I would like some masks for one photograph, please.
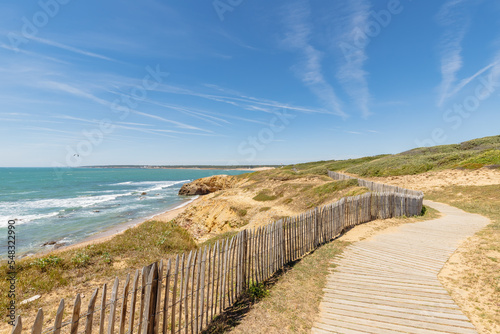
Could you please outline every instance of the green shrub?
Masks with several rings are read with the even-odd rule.
[[[426,206],[422,206],[421,215],[421,216],[425,216],[425,215],[427,211],[428,210]]]
[[[469,159],[458,165],[461,167],[471,169],[475,169],[490,165],[500,165],[500,150],[490,150]]]
[[[314,194],[321,196],[342,190],[359,185],[359,183],[357,179],[349,179],[347,180],[346,180],[330,182],[314,188],[313,189]]]
[[[252,198],[256,201],[272,201],[277,199],[278,197],[279,196],[271,195],[269,189],[265,189],[258,193],[255,197]]]
[[[45,272],[49,267],[53,267],[57,266],[62,263],[62,259],[58,257],[53,255],[50,255],[47,257],[35,259],[32,263],[31,261],[30,265],[38,267],[41,271]]]
[[[102,257],[104,263],[109,264],[113,263],[112,262],[112,258],[111,256],[108,252],[104,252],[101,256],[101,259]]]
[[[170,251],[181,252],[191,250],[196,248],[196,244],[189,232],[184,229],[176,224],[173,221],[166,224],[159,222],[151,222],[158,225],[163,224],[163,231],[157,237],[156,245],[164,252],[172,252]]]
[[[85,267],[89,265],[91,261],[90,260],[90,256],[84,252],[77,252],[71,259],[71,261],[75,267],[81,268]]]
[[[237,213],[238,216],[243,217],[247,215],[247,210],[245,209],[239,209],[235,207],[231,207],[231,210]]]
[[[253,300],[260,299],[261,299],[269,295],[269,291],[265,288],[264,284],[260,283],[256,283],[252,282],[249,287],[248,291],[250,296]]]
[[[204,242],[201,246],[204,246],[213,245],[218,241],[229,239],[237,235],[238,233],[238,231],[230,231],[220,234],[217,235],[211,238]]]

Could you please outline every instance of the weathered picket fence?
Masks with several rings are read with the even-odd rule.
[[[379,183],[374,182],[361,179],[344,174],[332,171],[328,171],[328,176],[335,180],[339,180],[358,179],[359,186],[365,187],[374,192],[384,193],[385,192],[392,192],[405,195],[424,196],[423,192],[419,191],[411,190],[395,186]]]
[[[87,309],[82,311],[81,296],[77,295],[68,314],[64,315],[66,301],[62,299],[51,326],[44,329],[44,312],[39,310],[31,330],[31,334],[50,333],[101,333],[136,333],[140,334],[159,333],[198,333],[206,329],[214,318],[235,302],[250,285],[264,282],[287,264],[302,257],[322,244],[328,242],[350,227],[376,219],[383,219],[399,216],[413,216],[422,213],[423,193],[382,187],[383,192],[374,192],[354,197],[347,197],[336,202],[294,217],[286,218],[259,228],[243,230],[230,239],[218,241],[212,246],[208,246],[186,254],[178,255],[175,260],[159,261],[129,274],[121,288],[119,279],[115,278],[109,297],[107,285],[95,290],[89,300]],[[22,319],[18,315],[12,334],[22,333]],[[378,184],[366,182],[370,189],[379,189]],[[331,173],[332,178],[340,178],[339,173]]]

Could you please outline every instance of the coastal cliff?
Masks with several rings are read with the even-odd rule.
[[[280,219],[284,217],[294,216],[310,209],[339,199],[344,196],[360,194],[368,190],[357,185],[357,180],[343,181],[334,181],[327,176],[306,174],[286,169],[275,169],[256,173],[252,173],[235,176],[220,175],[196,180],[183,186],[178,194],[187,195],[203,195],[176,217],[176,223],[189,231],[194,238],[201,242],[218,234],[263,225]]]
[[[178,194],[182,196],[203,195],[226,189],[231,188],[237,183],[237,179],[233,176],[223,175],[214,175],[216,176],[207,177],[195,180],[182,186]]]

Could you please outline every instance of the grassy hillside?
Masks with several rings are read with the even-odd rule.
[[[487,166],[492,166],[492,168],[500,168],[500,136],[493,136],[467,141],[460,144],[447,145],[424,148],[419,148],[393,155],[382,155],[357,159],[337,161],[324,161],[301,164],[291,166],[283,167],[282,174],[289,173],[293,175],[300,174],[317,174],[326,175],[326,170],[331,170],[335,171],[340,170],[366,177],[385,176],[410,175],[422,173],[433,170],[440,170],[454,168],[475,169]],[[299,173],[291,171],[294,167]]]

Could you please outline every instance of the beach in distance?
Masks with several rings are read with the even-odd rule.
[[[199,178],[221,174],[236,175],[248,172],[248,170],[206,169],[162,169],[116,168],[82,168],[68,169],[63,175],[57,175],[52,168],[2,168],[0,172],[0,179],[4,188],[0,196],[0,231],[7,232],[8,221],[15,221],[18,256],[24,256],[87,243],[94,243],[108,239],[112,236],[155,216],[163,221],[169,221],[185,209],[187,204],[193,201],[195,197],[178,196],[178,191],[183,184]],[[2,254],[7,254],[5,245],[1,245]]]

